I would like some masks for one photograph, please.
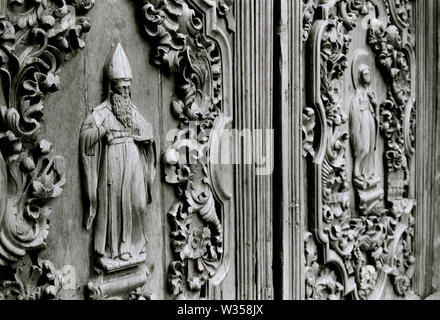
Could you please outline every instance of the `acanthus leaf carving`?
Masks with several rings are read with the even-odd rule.
[[[317,6],[315,0],[303,0],[302,12],[303,22],[302,38],[304,42],[308,40],[311,30],[314,18],[315,10]]]
[[[15,268],[14,280],[7,280],[0,283],[0,300],[56,300],[63,286],[63,275],[61,271],[56,269],[53,263],[50,261],[37,258],[36,264],[29,259],[22,259]]]
[[[84,13],[93,6],[93,1],[83,1],[83,6],[77,1],[9,1],[0,22],[3,26],[1,34],[0,69],[2,90],[0,101],[0,132],[2,163],[5,169],[2,173],[6,192],[0,196],[5,197],[0,228],[0,265],[7,266],[13,264],[25,256],[28,251],[45,248],[45,243],[49,230],[50,202],[61,195],[66,180],[63,158],[55,155],[52,143],[38,137],[45,109],[44,102],[47,95],[58,90],[60,82],[58,72],[63,62],[72,58],[84,45],[84,35],[90,30],[90,24],[86,18],[69,11],[71,5],[82,6]]]
[[[314,147],[314,131],[316,124],[316,118],[315,111],[311,108],[305,108],[303,112],[302,122],[303,156],[306,157],[309,153],[313,158],[315,154]]]
[[[335,272],[328,266],[321,266],[318,262],[317,247],[312,234],[307,232],[305,235],[304,249],[306,262],[305,272],[306,290],[306,300],[339,300],[343,295],[343,285],[338,280]]]
[[[42,121],[45,111],[45,99],[47,95],[58,90],[60,83],[58,74],[63,63],[72,58],[85,46],[84,37],[91,27],[86,17],[71,10],[73,5],[83,14],[93,7],[94,0],[74,1],[65,0],[51,1],[25,1],[3,1],[0,16],[0,81],[1,85],[0,104],[1,178],[2,193],[0,197],[0,266],[11,266],[15,279],[2,281],[1,296],[5,299],[33,300],[38,299],[55,299],[61,289],[61,274],[50,261],[44,261],[38,258],[36,262],[31,261],[28,255],[46,248],[46,239],[50,230],[49,221],[52,212],[49,204],[61,195],[66,180],[66,176],[63,157],[56,155],[52,143],[39,136]]]
[[[391,23],[392,17],[383,15],[386,9],[376,7],[380,1],[364,0],[342,0],[319,4],[309,41],[313,54],[310,64],[313,71],[313,83],[308,100],[317,119],[321,121],[320,125],[309,125],[310,117],[304,117],[303,129],[312,127],[303,142],[306,150],[312,146],[314,154],[313,167],[316,181],[313,186],[317,199],[311,226],[314,231],[306,240],[306,247],[312,247],[308,242],[315,237],[322,250],[316,250],[312,263],[306,259],[306,297],[316,299],[324,297],[315,293],[314,286],[322,270],[328,270],[322,274],[333,284],[338,278],[343,288],[339,298],[346,297],[350,292],[354,299],[377,299],[381,297],[388,277],[393,284],[396,295],[403,297],[410,295],[415,258],[413,253],[414,221],[412,214],[415,205],[414,201],[408,198],[409,162],[414,150],[415,131],[413,45],[412,38],[405,25],[404,29]],[[353,133],[346,130],[348,120],[341,106],[341,79],[347,68],[347,58],[350,39],[349,32],[355,28],[361,16],[365,21],[368,14],[368,43],[376,55],[376,59],[388,88],[387,100],[379,104],[373,92],[369,92],[368,86],[358,92],[358,99],[367,106],[367,102],[385,140],[385,177],[381,178],[387,190],[385,203],[383,197],[383,191],[372,182],[361,188],[360,179],[355,186],[359,192],[361,214],[358,218],[351,210],[350,197],[350,185],[346,171],[346,146]],[[367,64],[370,69],[375,67],[368,63],[359,67],[368,84]],[[326,299],[333,299],[336,295],[326,295]],[[357,69],[354,62],[353,77]],[[372,12],[377,17],[372,19]],[[338,273],[330,277],[333,272]]]
[[[174,261],[169,265],[168,278],[169,287],[174,296],[188,299],[197,298],[209,279],[214,277],[222,264],[224,256],[224,219],[221,211],[222,201],[216,197],[210,171],[209,155],[212,148],[211,133],[219,124],[228,124],[224,120],[226,116],[223,109],[223,83],[222,58],[217,43],[205,35],[203,17],[190,7],[187,2],[176,0],[165,0],[157,3],[146,0],[143,7],[144,19],[144,27],[147,35],[156,44],[153,51],[152,61],[169,73],[175,74],[177,79],[176,99],[171,106],[171,113],[180,123],[173,142],[164,153],[165,177],[166,182],[174,186],[179,200],[172,208],[168,215],[171,227],[171,243]],[[230,16],[232,1],[220,0],[215,3],[219,16]]]

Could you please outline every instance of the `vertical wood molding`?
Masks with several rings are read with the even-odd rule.
[[[273,141],[267,137],[259,140],[253,138],[252,148],[243,148],[237,140],[237,165],[235,185],[237,192],[236,216],[237,278],[237,299],[272,299],[272,175],[258,176],[255,163],[255,156],[261,154],[272,157]],[[272,101],[273,73],[272,69],[273,45],[273,0],[243,0],[235,2],[235,16],[237,20],[237,28],[235,36],[235,54],[234,58],[235,74],[235,128],[239,130],[272,129]],[[252,164],[247,164],[244,160],[249,158],[253,160]],[[270,150],[270,154],[265,151]]]
[[[435,198],[434,208],[440,208],[440,134],[440,70],[440,18],[439,20],[440,10],[438,2],[435,11],[435,17],[437,17],[436,29],[437,38],[436,67],[437,71],[436,76],[436,84],[434,87],[436,94],[436,117],[435,121],[436,125],[436,131],[434,135],[436,148],[435,157],[436,170],[435,177],[435,181],[434,200]],[[435,264],[434,273],[436,276],[433,282],[434,288],[436,291],[440,291],[440,215],[437,213],[435,221],[435,236],[434,240]]]
[[[301,62],[302,22],[302,3],[298,1],[280,0],[276,4],[275,20],[278,24],[276,30],[275,55],[279,57],[275,62],[275,91],[276,95],[274,106],[276,137],[275,185],[274,214],[274,250],[275,256],[274,260],[276,299],[293,299],[298,300],[304,298],[303,264],[303,237],[304,223],[303,219],[304,211],[303,201],[302,158],[301,125],[300,121],[302,112],[302,83]]]
[[[437,68],[432,66],[438,66],[437,45],[433,39],[438,38],[438,1],[434,0],[416,1],[416,42],[418,71],[417,76],[417,103],[418,107],[417,124],[417,143],[419,148],[416,157],[417,187],[416,244],[417,264],[415,282],[415,289],[421,297],[432,294],[435,274],[438,270],[438,256],[435,252],[439,249],[434,237],[439,235],[438,218],[434,217],[439,204],[438,198],[439,190],[436,168],[439,149],[438,144],[439,125],[437,121],[439,113],[436,103],[438,88],[436,88],[436,76]],[[437,278],[437,287],[439,282]]]
[[[434,20],[432,24],[436,30],[434,30],[433,37],[437,42],[434,41],[434,45],[433,66],[436,66],[432,69],[435,73],[435,81],[432,87],[434,91],[433,104],[433,120],[435,125],[435,129],[432,134],[433,140],[432,144],[435,148],[433,156],[433,165],[435,169],[434,176],[432,197],[433,195],[432,207],[433,212],[431,213],[434,217],[434,233],[433,244],[434,260],[432,272],[433,276],[432,282],[432,286],[435,292],[440,292],[440,215],[436,212],[440,205],[440,135],[440,84],[439,80],[440,76],[440,33],[440,21],[439,16],[440,12],[438,0],[434,7],[433,14]]]

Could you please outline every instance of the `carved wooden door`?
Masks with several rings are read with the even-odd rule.
[[[0,262],[5,271],[4,287],[0,296],[7,298],[118,299],[212,299],[235,298],[234,281],[233,205],[232,170],[211,160],[213,154],[230,152],[214,134],[228,128],[232,120],[232,54],[230,41],[234,23],[228,1],[188,1],[63,0],[59,1],[1,1],[1,70],[1,217]],[[28,289],[20,287],[25,282]]]
[[[311,28],[309,48],[314,60],[309,63],[313,75],[309,80],[308,102],[311,108],[305,110],[306,117],[315,118],[319,134],[313,138],[313,147],[307,150],[313,154],[309,169],[313,172],[313,182],[311,186],[316,198],[309,202],[310,211],[309,222],[314,234],[305,232],[306,273],[309,278],[315,277],[315,282],[306,283],[307,297],[313,298],[328,294],[333,298],[346,296],[351,292],[355,298],[368,299],[380,299],[392,295],[404,297],[410,293],[415,261],[413,242],[415,222],[414,216],[415,196],[413,187],[415,183],[414,169],[415,135],[415,64],[414,45],[409,2],[355,1],[342,1],[337,6],[322,5]],[[324,264],[317,264],[319,253],[314,249],[318,242],[323,248],[322,253]],[[324,277],[329,280],[326,290],[319,285]],[[333,269],[333,265],[337,267],[339,275]]]
[[[416,70],[429,61],[436,66],[435,51],[416,50],[418,45],[426,42],[431,33],[422,34],[421,30],[434,31],[436,18],[425,13],[438,8],[431,2],[422,4],[418,1],[359,0],[323,1],[303,0],[302,5],[302,35],[288,30],[280,33],[281,52],[286,49],[283,45],[287,40],[296,45],[291,60],[282,61],[292,68],[296,83],[302,83],[303,91],[292,89],[283,92],[281,111],[285,112],[284,130],[296,130],[298,116],[302,118],[302,146],[298,145],[297,140],[282,140],[296,150],[302,147],[303,161],[294,155],[283,158],[286,163],[295,159],[304,165],[300,167],[301,175],[290,173],[300,181],[293,184],[280,199],[295,204],[293,208],[280,208],[280,218],[302,225],[293,227],[283,223],[280,227],[294,245],[291,249],[279,242],[285,258],[298,259],[285,263],[282,259],[278,260],[282,277],[279,282],[279,296],[312,299],[411,299],[426,295],[430,287],[425,274],[421,270],[429,260],[426,255],[432,247],[428,239],[433,230],[422,222],[434,214],[429,207],[418,208],[425,198],[434,196],[430,188],[421,181],[426,163],[421,154],[433,154],[418,139],[436,141],[431,128],[417,127],[426,114],[433,114],[435,100],[427,100],[433,89],[424,87],[426,73]],[[280,22],[292,26],[288,14],[298,12],[298,7],[282,2]],[[302,111],[302,116],[295,110],[289,110],[289,100]],[[280,88],[288,82],[280,73]],[[301,64],[294,62],[301,56]],[[288,286],[293,279],[295,286]]]
[[[0,9],[0,299],[10,299],[409,299],[428,296],[440,282],[433,270],[439,270],[437,201],[438,131],[436,101],[439,1],[433,0],[101,0],[1,0]]]

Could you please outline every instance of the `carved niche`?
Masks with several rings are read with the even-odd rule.
[[[43,261],[34,254],[46,248],[45,241],[49,232],[49,219],[51,215],[50,202],[61,195],[66,180],[63,157],[55,154],[52,144],[39,135],[42,120],[45,110],[44,102],[47,95],[58,90],[60,83],[58,75],[62,64],[73,57],[85,46],[84,35],[90,28],[90,23],[83,15],[93,7],[94,0],[71,0],[17,1],[1,1],[0,11],[0,160],[0,266],[13,272],[13,279],[2,282],[0,290],[0,298],[9,299],[32,299],[55,298],[61,287],[61,274],[50,261]]]
[[[108,81],[109,95],[103,103],[96,107],[83,123],[80,136],[80,154],[83,170],[83,185],[87,201],[85,208],[87,230],[93,229],[93,253],[95,269],[99,275],[98,280],[88,284],[92,299],[103,298],[117,294],[127,289],[137,289],[146,283],[147,271],[139,267],[147,261],[147,243],[145,219],[150,212],[149,206],[152,202],[152,187],[156,171],[156,150],[152,125],[146,121],[131,100],[133,76],[130,64],[122,46],[118,43],[110,58],[106,69]],[[111,273],[112,277],[105,277]]]
[[[180,124],[172,144],[164,151],[165,181],[174,186],[179,200],[170,210],[168,214],[171,230],[171,242],[173,257],[168,273],[168,284],[173,295],[179,299],[197,299],[201,297],[210,298],[209,285],[219,285],[227,275],[233,254],[230,250],[233,224],[232,209],[232,192],[227,181],[228,171],[223,171],[224,167],[215,165],[210,161],[212,154],[219,154],[223,144],[217,139],[219,134],[230,125],[232,112],[232,92],[231,51],[227,33],[221,26],[219,19],[226,17],[227,28],[232,31],[235,25],[230,10],[232,1],[218,0],[214,2],[205,0],[191,1],[168,0],[158,1],[145,0],[142,8],[145,30],[154,47],[152,61],[166,72],[177,75],[176,98],[171,105],[171,111]]]
[[[230,125],[232,112],[232,93],[231,50],[226,29],[233,30],[235,26],[231,10],[232,0],[205,1],[159,0],[138,1],[142,26],[148,42],[152,45],[152,63],[162,68],[165,74],[176,80],[175,99],[170,107],[171,114],[180,122],[171,144],[161,151],[165,182],[175,187],[178,201],[169,210],[168,215],[171,231],[170,238],[172,257],[168,270],[169,290],[176,299],[211,298],[210,287],[220,285],[228,273],[233,255],[230,248],[233,240],[229,232],[233,229],[232,198],[228,177],[229,169],[210,161],[214,154],[219,154],[224,146],[218,135]],[[99,262],[101,254],[95,249],[95,255],[98,259],[98,277],[88,284],[89,297],[93,299],[129,299],[148,298],[142,287],[146,281],[145,258],[136,262],[137,268],[131,268],[129,261],[124,268],[124,257],[118,255],[109,260],[109,264]],[[82,129],[91,127],[86,120]],[[96,208],[86,205],[92,214]],[[85,143],[88,135],[84,134],[81,139]],[[130,290],[134,290],[130,295],[125,294]],[[111,262],[117,260],[117,265]]]
[[[415,75],[414,42],[411,32],[411,1],[377,0],[315,0],[304,2],[303,36],[307,44],[306,50],[311,58],[306,62],[310,70],[310,76],[307,80],[307,100],[303,116],[303,144],[312,178],[311,184],[308,222],[310,231],[305,234],[305,262],[306,299],[389,299],[392,290],[394,297],[409,298],[415,297],[411,289],[415,263],[414,244],[414,215],[415,201],[409,185],[413,183],[410,171],[415,150]],[[379,94],[377,80],[386,85],[384,92]],[[377,147],[380,140],[383,148]],[[355,32],[357,39],[351,37]]]

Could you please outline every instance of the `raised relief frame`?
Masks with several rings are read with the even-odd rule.
[[[306,299],[341,299],[349,296],[355,299],[384,299],[391,286],[396,297],[409,299],[415,297],[411,287],[415,264],[414,243],[414,215],[415,201],[410,186],[413,182],[410,177],[410,170],[415,149],[415,71],[414,40],[411,34],[411,1],[377,0],[331,0],[327,1],[304,1],[303,39],[308,42],[306,49],[311,58],[307,63],[311,76],[306,80],[308,84],[303,120],[303,141],[304,153],[309,159],[308,169],[311,177],[309,212],[309,231],[305,235],[305,271]],[[350,192],[356,184],[348,178],[347,154],[353,133],[349,129],[349,115],[345,112],[344,104],[348,103],[341,84],[352,62],[348,60],[351,39],[350,33],[360,22],[367,27],[366,41],[387,88],[386,100],[372,103],[374,94],[364,102],[364,108],[374,105],[370,125],[376,117],[385,146],[384,154],[375,156],[383,161],[385,174],[381,178],[384,190],[372,183],[360,191],[361,181],[357,181],[360,201],[355,201],[360,215],[352,211]],[[355,71],[352,78],[356,82]]]
[[[168,215],[171,231],[170,238],[172,257],[168,270],[168,286],[172,296],[178,299],[211,298],[210,287],[220,285],[228,273],[233,257],[232,249],[233,209],[231,182],[228,177],[229,169],[210,160],[214,156],[220,154],[224,149],[223,140],[219,135],[230,126],[232,111],[232,54],[227,34],[235,28],[231,10],[232,1],[192,1],[170,0],[152,1],[146,0],[140,2],[139,6],[142,28],[145,32],[146,39],[152,46],[151,62],[160,67],[167,74],[175,75],[176,85],[175,99],[170,107],[170,111],[179,123],[172,141],[161,154],[165,174],[164,181],[169,184],[175,186],[178,202],[169,209]],[[89,289],[91,299],[102,299],[113,298],[108,293],[115,293],[117,298],[126,298],[121,296],[125,282],[137,283],[137,293],[145,280],[141,274],[132,274],[128,270],[119,279],[115,274],[106,281],[103,274],[98,281],[90,282]],[[127,297],[136,297],[135,293]],[[142,293],[138,298],[146,297]]]
[[[145,0],[139,6],[145,31],[155,47],[154,63],[175,74],[178,81],[176,94],[178,98],[170,109],[182,125],[175,141],[165,153],[163,162],[166,168],[166,181],[176,186],[180,201],[170,210],[171,240],[174,260],[169,267],[169,287],[175,297],[191,299],[200,297],[202,288],[219,285],[227,275],[233,258],[232,245],[233,211],[232,192],[229,181],[225,180],[224,167],[211,164],[208,160],[211,153],[218,154],[222,144],[209,133],[214,130],[220,131],[230,126],[232,111],[232,55],[227,32],[234,31],[235,25],[231,10],[232,0],[202,1],[188,1],[174,0],[152,1]],[[0,265],[11,266],[15,273],[15,278],[2,284],[1,298],[38,299],[48,296],[55,299],[62,285],[61,273],[49,262],[28,257],[28,253],[44,249],[49,229],[50,201],[59,196],[66,181],[62,157],[54,155],[53,147],[49,142],[38,137],[45,95],[56,90],[59,84],[57,73],[63,62],[71,58],[85,46],[83,34],[90,30],[90,23],[82,16],[94,6],[94,0],[5,1],[0,7],[1,41],[1,137],[2,143],[0,184],[8,193],[2,193],[0,200]],[[93,299],[105,298],[105,283],[98,281],[90,290]],[[184,145],[189,153],[196,156],[183,162],[174,162],[173,152],[179,152]],[[193,138],[190,123],[195,125],[197,135],[203,132],[204,136],[196,145],[185,144]],[[145,298],[142,292],[135,290],[127,298]],[[109,282],[110,291],[121,282],[124,278]]]
[[[171,113],[181,123],[173,142],[164,152],[163,159],[166,182],[175,186],[179,201],[170,210],[168,214],[171,227],[171,241],[173,260],[169,266],[168,283],[173,296],[179,299],[197,299],[201,297],[210,298],[209,285],[219,286],[228,273],[234,255],[230,248],[233,242],[233,206],[231,185],[223,166],[217,165],[210,160],[212,155],[221,154],[222,144],[217,135],[230,126],[232,119],[232,53],[228,38],[228,32],[234,29],[234,21],[231,14],[231,1],[190,1],[168,0],[156,2],[146,0],[142,8],[146,33],[154,45],[152,60],[166,72],[176,74],[177,78],[176,100],[172,103]],[[225,18],[228,31],[220,26],[219,20]]]
[[[107,73],[109,93],[107,99],[93,110],[83,123],[80,136],[80,153],[83,175],[83,184],[86,201],[85,206],[85,222],[87,231],[93,229],[93,262],[98,278],[88,283],[89,297],[93,299],[102,299],[122,296],[131,290],[139,290],[146,283],[148,270],[145,265],[147,258],[147,241],[145,220],[148,214],[152,214],[150,206],[153,201],[152,188],[156,173],[156,146],[152,126],[141,114],[132,101],[132,91],[133,75],[131,67],[122,45],[118,42],[105,67]],[[149,296],[146,292],[143,296]]]

